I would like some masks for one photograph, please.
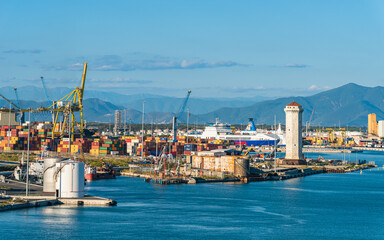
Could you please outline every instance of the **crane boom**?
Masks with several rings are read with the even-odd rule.
[[[312,120],[315,109],[313,109],[310,117],[308,127],[310,127],[311,121]]]
[[[82,79],[80,90],[80,93],[79,102],[82,103],[84,90],[85,84],[86,75],[87,69],[87,63],[84,63],[84,65]]]
[[[191,90],[189,90],[185,99],[183,103],[180,107],[176,115],[175,114],[176,118],[180,118],[179,117],[185,110],[185,108],[189,99],[190,94],[191,92]]]
[[[19,101],[18,93],[17,92],[17,88],[14,88],[16,98],[18,106],[22,107],[21,106],[21,105]]]
[[[22,107],[20,103],[18,95],[17,88],[14,88],[16,98],[18,106],[21,108]],[[23,124],[24,122],[24,112],[20,112],[20,114],[18,118],[19,118],[20,122],[20,124]]]
[[[50,102],[50,101],[47,91],[44,80],[44,78],[42,75],[40,78],[42,83],[43,89],[46,97],[49,102]]]
[[[313,107],[312,111],[309,121],[306,122],[306,136],[308,136],[308,130],[309,130],[312,119],[314,112],[315,109]]]
[[[15,107],[19,109],[20,109],[20,107],[16,105],[11,101],[5,97],[1,94],[0,93],[0,97],[1,97],[11,104]]]
[[[173,127],[173,142],[177,142],[177,129],[178,127],[177,120],[179,117],[184,111],[186,106],[189,99],[190,93],[191,95],[191,90],[188,90],[187,95],[183,103],[179,109],[179,110],[174,116],[172,121]]]

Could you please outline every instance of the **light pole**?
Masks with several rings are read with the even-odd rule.
[[[31,121],[30,123],[31,115],[31,109],[29,112],[28,133],[27,142],[28,140],[27,147],[27,170],[26,175],[27,173],[26,180],[26,196],[28,196],[29,188],[29,161],[30,145],[30,133],[31,135],[30,129]]]
[[[189,115],[189,109],[187,109],[187,122],[186,135],[187,141],[186,142],[188,145],[188,136],[189,122],[189,117],[190,113]]]
[[[126,134],[126,127],[127,115],[127,111],[126,110],[128,109],[124,109],[124,137]]]
[[[143,159],[144,142],[144,124],[145,108],[145,101],[141,102],[143,103],[143,107],[142,118],[142,151],[141,158]]]
[[[71,109],[71,105],[69,105],[69,119],[68,123],[69,121],[68,127],[69,125],[69,133],[68,131],[69,139],[69,155],[71,159],[71,136],[72,138],[71,133],[72,126],[71,123],[72,125]]]
[[[9,152],[10,150],[10,138],[11,132],[10,134],[10,129],[11,123],[10,125],[11,119],[11,104],[10,102],[9,115],[9,121],[7,134],[8,138],[8,144],[7,146]]]
[[[130,117],[129,122],[129,130],[128,135],[130,135],[131,131],[131,123],[132,119]]]

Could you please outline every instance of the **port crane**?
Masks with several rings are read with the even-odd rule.
[[[154,166],[155,174],[160,174],[163,169],[164,171],[164,178],[166,174],[166,161],[168,157],[166,154],[167,148],[167,144],[165,144],[161,152],[160,153],[160,158],[156,160],[156,164]]]
[[[0,93],[0,97],[7,101],[9,104],[10,102],[10,107],[8,108],[3,108],[5,107],[0,108],[0,112],[6,112],[10,114],[11,113],[15,113],[20,112],[20,107],[7,98],[1,94]],[[13,110],[12,106],[13,104],[14,108]]]
[[[172,135],[173,137],[172,142],[177,142],[177,133],[178,125],[177,121],[180,116],[184,111],[190,96],[191,92],[191,90],[188,90],[187,94],[184,100],[182,105],[180,107],[177,113],[173,116],[172,123]]]
[[[21,106],[18,95],[17,88],[14,88],[16,99],[18,105],[21,109]],[[21,112],[20,114],[19,121],[20,119],[20,124],[23,124],[24,122],[24,112]]]
[[[80,87],[76,87],[73,91],[63,97],[59,100],[54,102],[49,108],[48,106],[48,111],[52,111],[56,113],[54,119],[53,127],[52,132],[52,139],[56,135],[60,135],[61,137],[65,134],[66,130],[72,134],[75,132],[74,129],[75,124],[80,126],[80,132],[82,135],[84,130],[83,109],[83,98],[85,83],[87,68],[87,63],[84,62],[82,79]],[[80,124],[75,116],[75,112],[80,112]],[[63,118],[63,122],[61,125],[59,121],[60,116],[60,112]]]
[[[0,94],[0,96],[16,108],[14,109],[1,108],[0,112],[20,112],[21,114],[27,112],[52,112],[55,114],[53,123],[52,136],[53,140],[58,134],[61,138],[67,133],[72,133],[71,134],[75,133],[75,126],[79,125],[80,134],[84,134],[83,105],[83,99],[86,76],[87,68],[87,63],[84,63],[81,84],[68,94],[63,97],[60,100],[52,102],[54,103],[48,107],[41,107],[34,109],[23,109],[19,106]],[[78,121],[75,116],[76,112],[80,112],[80,120]],[[62,122],[59,120],[62,116]],[[15,88],[16,96],[17,94],[16,90]]]
[[[315,109],[313,107],[309,121],[306,122],[306,136],[308,136],[308,130],[310,129],[310,125],[312,120]]]
[[[42,84],[43,88],[47,101],[49,101],[50,103],[50,101],[47,91],[44,80],[44,77],[42,76],[40,77]]]

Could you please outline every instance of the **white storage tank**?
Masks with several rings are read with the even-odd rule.
[[[62,198],[77,198],[84,197],[84,187],[85,183],[84,170],[84,163],[69,159],[56,163],[56,196]]]
[[[48,192],[54,193],[56,190],[56,181],[55,177],[56,169],[56,163],[59,162],[63,160],[65,160],[65,158],[59,157],[45,157],[44,160],[43,180],[43,192],[45,192],[50,193]]]

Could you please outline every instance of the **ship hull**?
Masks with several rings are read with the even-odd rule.
[[[238,140],[234,140],[235,145],[255,146],[273,146],[278,144],[278,140],[241,140],[243,141]]]
[[[88,181],[98,180],[105,179],[112,179],[116,178],[116,174],[115,173],[107,172],[104,172],[100,173],[91,173],[85,174],[85,179]]]

